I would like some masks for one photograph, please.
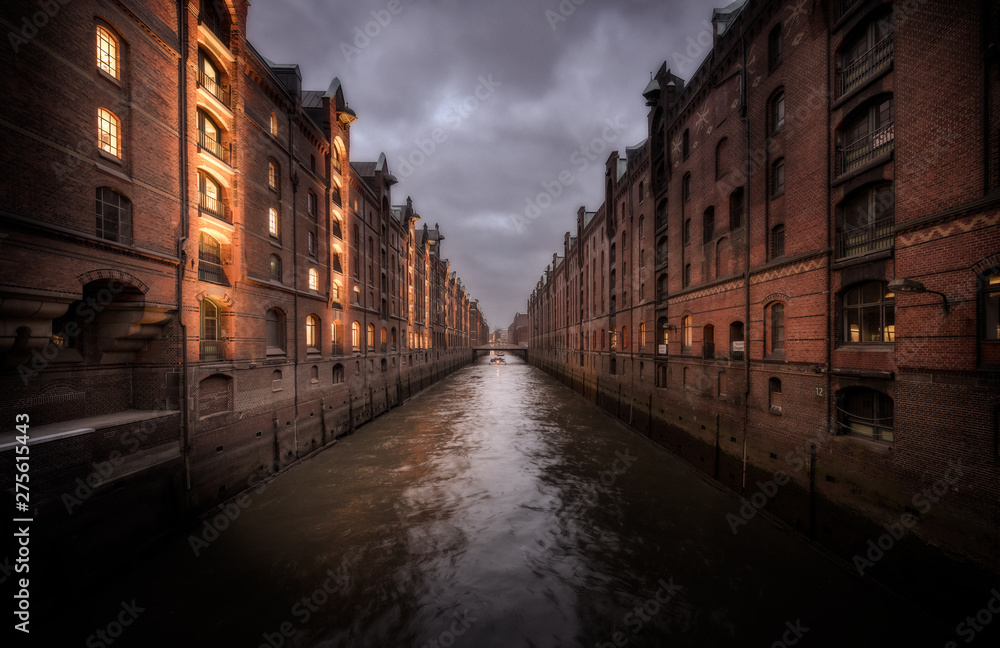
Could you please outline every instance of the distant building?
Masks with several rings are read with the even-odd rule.
[[[527,346],[528,340],[528,323],[529,319],[527,313],[516,313],[513,321],[507,330],[507,341],[512,344],[522,346]]]

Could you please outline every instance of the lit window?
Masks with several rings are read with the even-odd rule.
[[[218,306],[209,299],[202,299],[200,306],[200,354],[202,360],[219,360],[223,358],[223,350],[220,332],[220,319]]]
[[[273,190],[277,191],[278,187],[278,175],[279,177],[278,167],[277,163],[272,160],[268,162],[269,170],[269,187]]]
[[[215,238],[204,232],[201,231],[199,245],[199,261],[198,270],[199,280],[222,284],[227,284],[225,273],[223,269],[221,255],[221,245]]]
[[[685,316],[682,320],[682,346],[684,351],[690,351],[693,344],[693,332],[691,316]]]
[[[106,109],[100,108],[98,111],[98,131],[99,139],[98,144],[100,149],[116,157],[121,158],[120,121],[115,115]]]
[[[367,327],[367,345],[369,349],[374,349],[375,337],[375,328],[373,324],[369,324]]]
[[[317,270],[314,268],[310,268],[308,272],[308,285],[309,289],[314,291],[318,290],[319,286],[319,279]]]
[[[314,350],[318,349],[319,343],[319,319],[314,315],[309,315],[306,319],[306,346],[311,349]]]
[[[983,323],[983,339],[989,341],[1000,341],[1000,273],[995,273],[985,279],[982,297],[983,309],[982,319]]]
[[[269,215],[268,228],[271,236],[277,237],[279,232],[278,214],[275,208],[269,208]]]
[[[96,191],[96,235],[101,238],[129,245],[132,243],[132,211],[130,199],[108,187],[99,187]]]
[[[844,323],[844,341],[848,343],[881,343],[894,341],[894,294],[888,293],[885,282],[869,282],[853,288],[844,293],[842,303]]]
[[[114,78],[118,80],[118,41],[109,30],[104,27],[99,25],[97,28],[97,64],[98,68]]]
[[[355,351],[358,351],[360,348],[360,326],[359,322],[355,321],[352,324],[352,346]]]
[[[270,129],[271,135],[276,137],[278,134],[278,122],[276,114],[272,111],[270,118]]]

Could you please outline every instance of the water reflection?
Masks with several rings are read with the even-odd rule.
[[[79,644],[93,631],[95,619],[110,619],[120,600],[134,598],[147,609],[115,645],[296,646],[541,646],[773,645],[792,627],[808,627],[808,646],[904,645],[906,633],[927,639],[927,621],[874,590],[763,519],[733,535],[723,517],[735,501],[655,446],[519,359],[508,356],[506,365],[477,364],[436,385],[253,494],[239,518],[196,558],[186,535],[126,577],[102,586],[68,615],[64,628]]]

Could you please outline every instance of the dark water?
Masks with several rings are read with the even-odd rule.
[[[196,554],[187,535],[171,542],[155,557],[118,580],[93,584],[85,598],[70,606],[61,628],[72,641],[61,645],[84,645],[99,628],[120,631],[112,646],[501,646],[940,646],[937,624],[834,564],[795,537],[762,519],[753,519],[734,536],[724,516],[740,507],[733,495],[719,491],[686,466],[535,369],[509,356],[507,366],[476,365],[462,370],[247,497],[234,520]],[[114,627],[122,613],[130,624]],[[134,601],[141,611],[121,607]]]

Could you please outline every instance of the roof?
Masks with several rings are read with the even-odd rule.
[[[306,109],[313,108],[322,108],[323,104],[323,99],[325,95],[324,91],[307,90],[303,91],[302,102],[302,107]]]

